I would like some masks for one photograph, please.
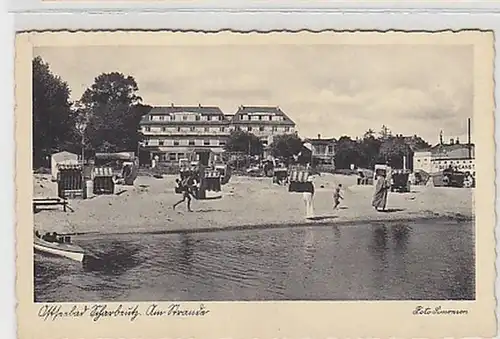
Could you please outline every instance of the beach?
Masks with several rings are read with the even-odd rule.
[[[103,234],[193,232],[225,230],[324,225],[338,224],[343,225],[400,220],[405,221],[424,219],[437,219],[470,220],[474,218],[473,189],[424,186],[412,186],[410,193],[389,193],[387,212],[376,212],[371,205],[373,186],[357,186],[355,176],[323,174],[315,180],[316,191],[314,197],[315,220],[306,220],[304,204],[301,193],[289,193],[286,186],[273,185],[271,178],[238,177],[234,175],[227,185],[222,186],[223,195],[222,199],[206,200],[192,200],[192,212],[188,212],[185,203],[181,204],[174,211],[172,205],[182,197],[174,192],[176,176],[165,176],[161,179],[145,176],[138,177],[133,186],[116,186],[114,195],[103,195],[84,200],[80,199],[70,200],[68,212],[63,212],[61,208],[43,209],[34,214],[35,228],[45,231],[76,234],[97,233]],[[34,197],[56,197],[57,185],[46,175],[34,175]],[[337,210],[333,210],[332,192],[336,184],[342,184],[344,199]]]

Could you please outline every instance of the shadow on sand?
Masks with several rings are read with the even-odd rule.
[[[388,208],[388,209],[378,211],[384,213],[389,213],[398,212],[405,211],[405,209],[392,208]]]
[[[332,220],[338,217],[336,216],[314,216],[316,217],[312,217],[308,218],[308,220],[317,221]]]
[[[223,210],[219,209],[194,209],[193,212],[200,213],[217,212],[224,212]]]

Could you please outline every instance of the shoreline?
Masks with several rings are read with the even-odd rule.
[[[224,227],[213,227],[186,229],[178,228],[180,229],[148,230],[129,231],[110,233],[104,233],[97,231],[66,233],[60,235],[80,236],[101,235],[151,235],[174,234],[187,234],[204,233],[227,232],[233,232],[249,230],[283,229],[292,228],[304,228],[346,226],[357,226],[361,225],[386,223],[390,224],[399,223],[419,223],[417,222],[427,223],[431,221],[444,222],[470,222],[474,221],[474,217],[460,215],[456,217],[449,215],[442,215],[438,216],[427,216],[405,217],[394,219],[377,219],[355,220],[344,220],[337,222],[331,220],[318,222],[310,221],[291,223],[258,224],[236,225],[232,225]]]

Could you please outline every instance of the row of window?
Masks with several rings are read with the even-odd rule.
[[[254,131],[264,132],[265,131],[278,132],[278,130],[281,130],[285,132],[285,133],[289,133],[291,130],[291,128],[287,126],[288,127],[281,128],[283,127],[280,128],[276,126],[268,127],[261,126],[257,127],[249,126],[242,126],[239,128],[243,131],[253,132]]]
[[[169,127],[153,128],[153,130],[159,130],[162,132],[188,132],[186,131],[193,132],[225,132],[227,128],[223,127],[207,127],[201,128],[192,126],[190,127]],[[143,129],[146,132],[151,132],[152,128],[148,126]]]
[[[224,140],[168,140],[157,140],[151,139],[144,142],[145,146],[224,146],[227,142]]]
[[[169,127],[153,128],[153,130],[164,132],[222,132],[226,132],[226,127],[206,127],[202,128],[193,126],[189,127]],[[255,131],[263,132],[267,131],[278,132],[278,127],[274,126],[270,127],[258,126],[260,127],[246,126],[241,126],[241,130],[250,132]],[[288,133],[292,130],[288,126],[280,129],[286,133]],[[148,126],[143,128],[145,132],[151,132],[152,128]]]
[[[220,121],[224,120],[224,117],[220,115],[216,115],[210,116],[195,114],[189,114],[181,115],[175,114],[173,115],[150,115],[149,118],[150,121]]]
[[[424,158],[422,162],[426,162],[430,161],[435,163],[438,164],[442,163],[447,164],[460,164],[460,163],[464,164],[468,163],[471,164],[474,162],[471,160],[444,160],[446,161],[438,160],[433,160],[426,158]],[[416,159],[417,162],[421,162],[421,159]]]
[[[283,116],[271,115],[241,115],[241,120],[248,121],[284,121],[284,117]]]

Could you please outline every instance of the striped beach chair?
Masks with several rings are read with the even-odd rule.
[[[311,192],[314,190],[313,185],[309,180],[310,174],[308,170],[295,169],[291,171],[289,177],[289,183],[288,192],[298,192],[300,193],[305,192]]]
[[[221,177],[220,173],[216,170],[205,170],[204,175],[204,186],[206,190],[216,192],[220,192],[221,190]]]
[[[57,165],[58,170],[57,175],[57,181],[58,197],[65,199],[69,197],[75,197],[83,195],[83,175],[82,166],[79,164],[62,163]]]
[[[94,168],[93,175],[94,178],[93,183],[93,194],[114,194],[114,190],[115,186],[113,169],[110,167],[98,167]]]

